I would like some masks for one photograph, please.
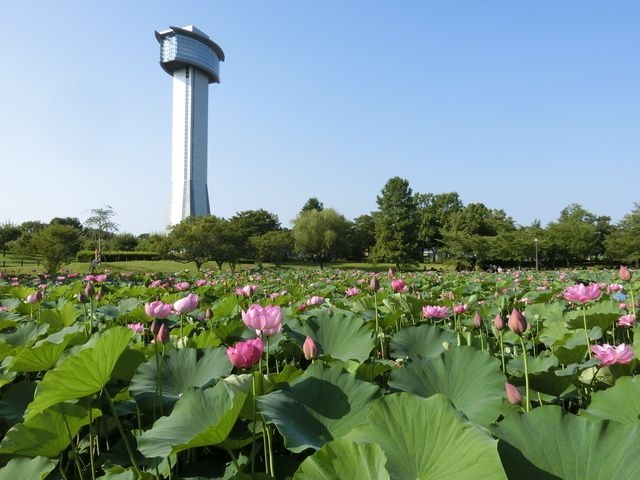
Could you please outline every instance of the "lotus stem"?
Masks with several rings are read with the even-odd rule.
[[[133,467],[139,477],[142,477],[142,473],[137,464],[133,450],[130,443],[123,426],[117,413],[114,402],[107,389],[105,387],[102,392],[104,392],[110,407],[113,416],[116,421],[116,424],[130,459]]]
[[[522,353],[524,365],[525,385],[525,408],[526,412],[530,412],[530,394],[529,387],[528,368],[527,351],[525,347],[523,336],[519,336],[520,342],[522,349]]]
[[[69,438],[71,447],[74,453],[74,462],[78,471],[79,476],[80,480],[83,480],[84,477],[82,471],[82,467],[80,463],[80,455],[76,445],[74,441],[65,416],[62,409],[59,410],[62,414],[63,420],[67,434]]]
[[[585,336],[587,344],[587,350],[589,359],[593,358],[592,357],[592,354],[590,346],[590,341],[589,334],[587,329],[586,312],[586,306],[583,305],[583,324],[585,332]]]
[[[93,428],[92,405],[92,399],[90,399],[89,404],[89,445],[89,453],[91,472],[91,476],[92,480],[95,480],[95,467],[94,462],[93,441],[94,437],[93,432]]]
[[[502,335],[502,330],[498,331],[498,335],[500,348],[501,358],[502,367],[502,371],[506,373],[505,359],[504,352],[504,345]]]

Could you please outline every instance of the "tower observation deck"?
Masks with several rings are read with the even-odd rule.
[[[224,51],[205,34],[194,26],[171,27],[167,30],[154,33],[160,45],[160,65],[173,78],[172,137],[171,186],[171,195],[169,213],[169,225],[175,224],[190,216],[210,215],[210,208],[207,181],[208,86],[211,83],[219,83],[219,63],[224,60]]]

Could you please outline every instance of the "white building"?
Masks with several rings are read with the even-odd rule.
[[[169,226],[179,223],[186,217],[193,216],[210,215],[210,209],[207,180],[208,85],[212,83],[219,83],[219,63],[224,60],[224,51],[205,34],[193,26],[173,27],[161,32],[156,31],[155,35],[161,47],[160,56],[160,63],[163,69],[173,77],[172,149],[171,176],[171,195],[169,213]]]

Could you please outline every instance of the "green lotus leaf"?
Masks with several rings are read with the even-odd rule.
[[[610,422],[593,421],[565,412],[560,406],[541,406],[525,414],[510,415],[490,429],[501,440],[509,445],[499,445],[500,454],[505,468],[510,478],[544,479],[553,478],[561,478],[567,480],[633,480],[640,477],[640,463],[628,460],[636,458],[640,455],[640,427]],[[539,472],[535,475],[522,473],[532,470],[532,466]]]
[[[445,352],[441,356],[433,358],[420,358],[408,363],[406,367],[392,370],[388,384],[393,390],[409,392],[425,398],[439,393],[446,395],[452,403],[472,421],[487,427],[499,416],[504,395],[505,376],[501,373],[499,360],[486,353],[470,347],[459,347]]]
[[[51,458],[56,457],[68,447],[73,438],[82,427],[90,423],[89,411],[79,405],[68,403],[59,403],[31,417],[24,422],[13,426],[7,433],[0,444],[0,454],[14,454],[31,457],[42,456]],[[92,409],[91,414],[94,419],[102,415],[99,409]]]
[[[331,310],[324,308],[316,312],[308,318],[303,333],[312,337],[318,346],[320,356],[329,355],[342,361],[355,360],[362,362],[368,358],[374,346],[373,329],[371,323],[365,321],[351,312],[345,310],[335,309]]]
[[[4,431],[15,424],[23,421],[23,414],[29,402],[33,399],[36,386],[36,382],[19,382],[12,385],[5,390],[0,400],[0,420],[5,428]]]
[[[497,451],[497,442],[481,428],[466,420],[445,396],[438,394],[426,399],[406,393],[398,393],[385,396],[373,403],[368,414],[368,422],[356,428],[344,438],[353,441],[380,445],[388,460],[386,466],[389,476],[393,480],[437,479],[466,480],[497,480],[506,478]]]
[[[68,357],[56,368],[46,373],[42,381],[38,386],[34,400],[29,404],[25,418],[29,419],[38,413],[55,404],[68,400],[76,399],[96,393],[102,389],[110,379],[113,370],[120,356],[127,346],[133,335],[133,331],[125,327],[113,327],[100,334],[94,335],[92,345],[77,351]]]
[[[620,310],[617,304],[611,301],[605,302],[601,301],[587,308],[586,317],[587,329],[591,329],[595,326],[599,326],[604,331],[610,330],[621,315]],[[581,308],[567,312],[565,318],[568,326],[573,329],[584,328],[584,322],[582,306]]]
[[[38,338],[46,334],[48,327],[46,324],[37,324],[34,322],[20,322],[11,333],[0,333],[0,339],[9,344],[15,347],[32,345]]]
[[[325,480],[329,479],[336,480],[386,480],[390,478],[385,466],[387,459],[381,447],[376,444],[369,444],[357,443],[342,439],[338,439],[327,443],[319,450],[304,460],[294,475],[293,480]]]
[[[452,331],[443,329],[439,327],[423,324],[413,327],[409,327],[402,330],[391,337],[389,346],[393,357],[407,357],[411,358],[422,357],[437,357],[446,350],[443,344],[455,342],[455,336]]]
[[[613,386],[604,390],[594,393],[587,409],[580,412],[581,416],[597,420],[614,420],[621,423],[629,425],[640,425],[640,377],[635,376],[631,377],[620,377]]]
[[[357,380],[355,374],[349,374],[339,367],[324,366],[317,361],[307,369],[305,373],[280,390],[257,398],[258,407],[268,422],[274,423],[284,439],[285,447],[294,452],[300,452],[307,448],[320,449],[326,442],[346,434],[350,429],[366,420],[366,413],[370,404],[379,394],[378,388],[370,383]]]
[[[56,466],[58,461],[39,456],[31,459],[23,457],[12,458],[4,467],[0,468],[0,480],[15,480],[19,479],[40,480],[44,480]]]
[[[204,390],[196,389],[189,390],[180,398],[169,416],[161,418],[155,422],[152,428],[144,432],[138,439],[139,450],[148,458],[161,457],[163,458],[181,451],[196,447],[214,445],[221,443],[227,438],[237,419],[247,395],[224,382],[218,382],[215,386]]]
[[[79,336],[84,337],[84,327],[78,325],[70,327],[67,327],[43,339],[38,341],[30,348],[23,348],[19,350],[12,360],[8,367],[9,370],[19,372],[26,372],[45,371],[52,368],[73,338]]]
[[[49,309],[42,308],[40,311],[40,322],[49,324],[50,329],[57,330],[70,326],[75,322],[79,315],[79,312],[74,304],[70,302],[65,302],[58,305],[57,308]]]
[[[198,351],[193,348],[185,348],[172,351],[161,357],[161,378],[158,380],[158,367],[157,358],[153,356],[139,366],[130,383],[129,391],[136,401],[144,408],[151,408],[158,398],[157,387],[157,382],[160,381],[162,385],[162,400],[164,406],[170,407],[191,387],[205,387],[211,385],[218,378],[228,375],[233,368],[228,359],[224,348],[217,348],[207,349],[198,359]]]

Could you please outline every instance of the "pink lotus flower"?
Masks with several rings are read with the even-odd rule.
[[[199,303],[199,298],[197,294],[190,293],[185,297],[181,298],[173,303],[173,308],[177,313],[184,314],[188,313],[194,310],[198,307]]]
[[[141,334],[144,332],[144,326],[142,323],[136,322],[138,323],[131,323],[127,324],[127,328],[134,331],[135,332]]]
[[[453,312],[458,315],[463,313],[467,311],[467,304],[458,304],[454,306],[453,307]]]
[[[239,288],[236,288],[235,293],[239,296],[246,297],[250,297],[254,295],[257,290],[257,286],[252,284],[248,284],[243,287]]]
[[[323,297],[318,296],[312,296],[312,297],[308,299],[306,303],[309,306],[324,304],[325,300]]]
[[[153,280],[149,285],[150,288],[157,288],[162,286],[162,281],[160,280]]]
[[[600,284],[596,283],[591,283],[585,286],[581,283],[564,288],[562,295],[568,301],[576,303],[585,303],[599,298],[601,294]]]
[[[146,303],[144,308],[147,316],[154,318],[162,319],[167,318],[171,314],[172,310],[172,304],[166,304],[160,301],[155,301],[150,303]]]
[[[636,317],[634,314],[630,313],[629,314],[622,316],[618,319],[617,324],[618,326],[631,327],[635,325],[636,321]]]
[[[37,303],[42,300],[42,294],[39,290],[27,296],[25,301],[29,304],[33,304]]]
[[[229,346],[226,351],[229,361],[234,367],[241,368],[246,368],[255,364],[259,361],[262,355],[264,347],[262,340],[260,338],[256,338],[237,343],[233,346]]]
[[[614,292],[618,292],[623,290],[625,288],[622,286],[624,285],[612,283],[614,284],[609,284],[606,289],[608,293]]]
[[[631,279],[631,273],[628,268],[629,267],[623,266],[621,266],[619,270],[619,278],[624,281],[630,281]]]
[[[359,294],[360,293],[360,289],[357,287],[350,287],[345,291],[345,295],[348,297],[353,297]]]
[[[264,307],[258,304],[253,304],[245,311],[243,310],[241,314],[243,321],[247,327],[255,329],[256,333],[260,336],[272,336],[280,332],[282,328],[282,317],[281,308],[278,306],[268,306]]]
[[[400,279],[393,279],[391,282],[391,286],[394,291],[398,293],[408,291],[408,288],[404,280]]]
[[[94,280],[97,282],[104,282],[107,280],[108,276],[105,274],[99,274],[94,277]]]
[[[527,323],[524,317],[520,311],[514,308],[511,313],[509,317],[507,325],[510,330],[515,333],[519,334],[523,332],[527,329]]]
[[[423,307],[423,317],[426,318],[439,318],[437,319],[446,318],[449,314],[449,309],[445,306],[435,306],[427,305]]]
[[[195,282],[196,286],[201,287],[207,285],[207,283],[208,283],[206,279],[199,279]]]
[[[507,382],[506,381],[505,386],[506,395],[508,400],[511,404],[516,405],[521,403],[523,399],[522,395],[515,385]]]
[[[318,354],[318,349],[316,344],[312,337],[307,336],[303,344],[302,350],[306,360],[311,360],[316,358]]]
[[[602,365],[625,364],[630,363],[635,356],[631,346],[622,343],[615,347],[609,344],[597,345],[591,346],[591,350]]]
[[[174,285],[174,288],[178,291],[183,291],[189,289],[190,285],[188,282],[184,281],[183,282],[179,282]]]

